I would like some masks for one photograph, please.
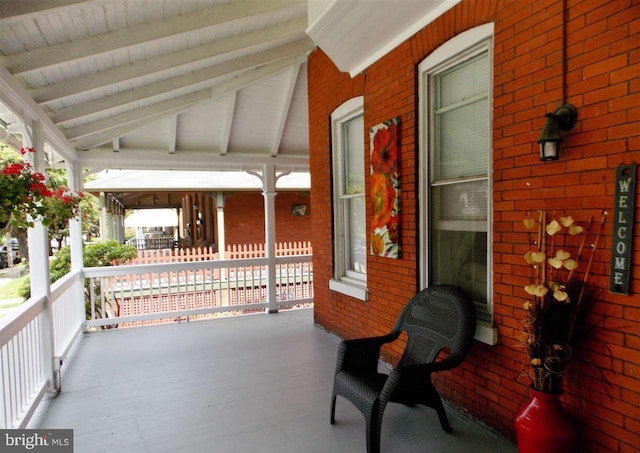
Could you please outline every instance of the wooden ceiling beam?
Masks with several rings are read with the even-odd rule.
[[[176,149],[177,142],[178,122],[178,113],[168,119],[169,123],[169,127],[167,129],[167,138],[168,150],[170,154],[175,153]]]
[[[236,106],[237,96],[237,90],[234,90],[228,97],[226,103],[226,113],[222,131],[221,133],[220,148],[220,155],[226,155],[228,151],[229,144],[233,121],[234,119]]]
[[[37,1],[6,1],[0,2],[0,24],[4,25],[10,23],[36,17],[40,15],[71,8],[76,8],[83,3],[87,3],[94,5],[99,2],[95,0],[39,0]],[[99,3],[106,3],[110,0],[103,0]]]
[[[196,105],[209,99],[217,99],[246,86],[285,70],[290,66],[303,63],[306,59],[306,53],[270,63],[253,70],[248,71],[208,89],[198,91],[194,93],[154,104],[144,108],[135,110],[91,123],[65,130],[65,133],[78,149],[86,149],[101,145],[115,138],[126,134],[176,113],[180,113]]]
[[[290,107],[298,77],[300,66],[300,64],[290,69],[285,80],[285,91],[282,97],[282,103],[279,110],[274,113],[277,115],[277,124],[275,130],[275,136],[271,148],[271,155],[275,157],[278,153]]]
[[[306,18],[301,18],[276,26],[229,38],[224,39],[178,52],[159,56],[135,63],[121,66],[89,75],[74,78],[57,83],[28,90],[32,96],[39,104],[46,104],[90,91],[100,89],[131,80],[135,80],[156,73],[191,64],[195,62],[253,48],[269,42],[277,41],[297,36],[304,36],[304,31],[306,24]]]
[[[99,99],[57,110],[50,116],[57,125],[102,113],[111,109],[121,109],[126,106],[150,98],[162,96],[180,90],[184,91],[186,87],[208,83],[212,84],[219,78],[249,69],[274,61],[310,50],[313,46],[312,41],[306,38],[294,43],[277,47],[263,52],[235,59],[183,75],[153,83]]]
[[[118,134],[106,138],[101,144],[110,141],[114,138],[122,136],[165,118],[186,110],[204,101],[210,99],[210,89],[203,89],[186,95],[177,97],[156,103],[144,108],[134,110],[118,115],[64,130],[65,135],[80,149],[85,149],[87,146],[79,146],[83,142],[79,139],[94,136],[100,133],[121,127]],[[125,134],[121,131],[127,131]]]
[[[285,8],[301,6],[301,10],[305,8],[304,0],[278,0],[268,1],[242,0],[237,2],[221,5],[205,10],[197,11],[163,20],[146,23],[130,28],[121,29],[108,33],[86,37],[81,39],[6,56],[0,57],[0,64],[9,70],[13,75],[23,75],[47,68],[59,66],[98,55],[110,53],[181,34],[255,16],[267,14]]]
[[[18,118],[29,121],[41,121],[46,135],[45,139],[54,149],[60,155],[69,162],[74,162],[77,158],[76,150],[67,138],[60,131],[42,109],[41,107],[36,104],[23,87],[6,69],[0,66],[0,102]]]

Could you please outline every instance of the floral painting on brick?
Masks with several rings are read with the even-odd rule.
[[[371,202],[372,219],[371,226],[371,241],[370,250],[372,255],[394,258],[400,258],[400,188],[399,165],[399,116],[372,127],[370,131]]]

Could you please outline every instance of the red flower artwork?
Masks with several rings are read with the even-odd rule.
[[[372,127],[370,131],[371,204],[372,216],[370,241],[370,252],[375,255],[394,258],[399,258],[400,250],[400,215],[399,153],[398,139],[399,123],[399,118],[395,118]]]
[[[381,128],[376,131],[373,140],[373,150],[371,154],[371,167],[373,172],[378,173],[391,173],[397,171],[398,150],[397,147],[397,128],[395,122],[391,121],[388,128]]]
[[[373,214],[372,229],[380,228],[386,225],[391,219],[393,211],[393,206],[395,202],[395,189],[390,179],[382,174],[376,173],[371,176],[372,194],[372,208]]]
[[[371,239],[371,249],[373,254],[378,255],[382,254],[384,251],[384,241],[383,237],[376,233],[373,233]]]
[[[399,214],[395,214],[397,215],[392,216],[388,223],[387,224],[389,239],[392,242],[397,243],[398,241],[399,227]]]

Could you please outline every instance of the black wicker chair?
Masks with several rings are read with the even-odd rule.
[[[331,406],[331,424],[335,424],[335,411],[337,395],[347,398],[363,413],[366,423],[366,441],[368,453],[380,453],[380,433],[383,413],[388,402],[394,402],[412,406],[419,404],[430,406],[436,410],[442,427],[447,433],[452,431],[441,399],[431,380],[431,373],[453,368],[463,361],[470,347],[474,334],[476,322],[475,309],[471,300],[461,289],[447,285],[436,285],[419,292],[407,304],[401,313],[392,331],[384,336],[342,341],[339,345]],[[387,375],[378,372],[378,359],[382,345],[396,340],[404,330],[407,334],[407,345],[398,365]],[[442,360],[434,361],[443,348],[448,348],[449,354]]]

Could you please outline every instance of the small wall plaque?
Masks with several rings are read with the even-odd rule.
[[[308,206],[307,204],[295,204],[293,205],[292,206],[292,215],[295,216],[307,216]]]
[[[630,276],[633,238],[636,173],[636,164],[619,166],[616,170],[616,185],[614,211],[613,242],[610,283],[610,291],[615,293],[630,294]]]

